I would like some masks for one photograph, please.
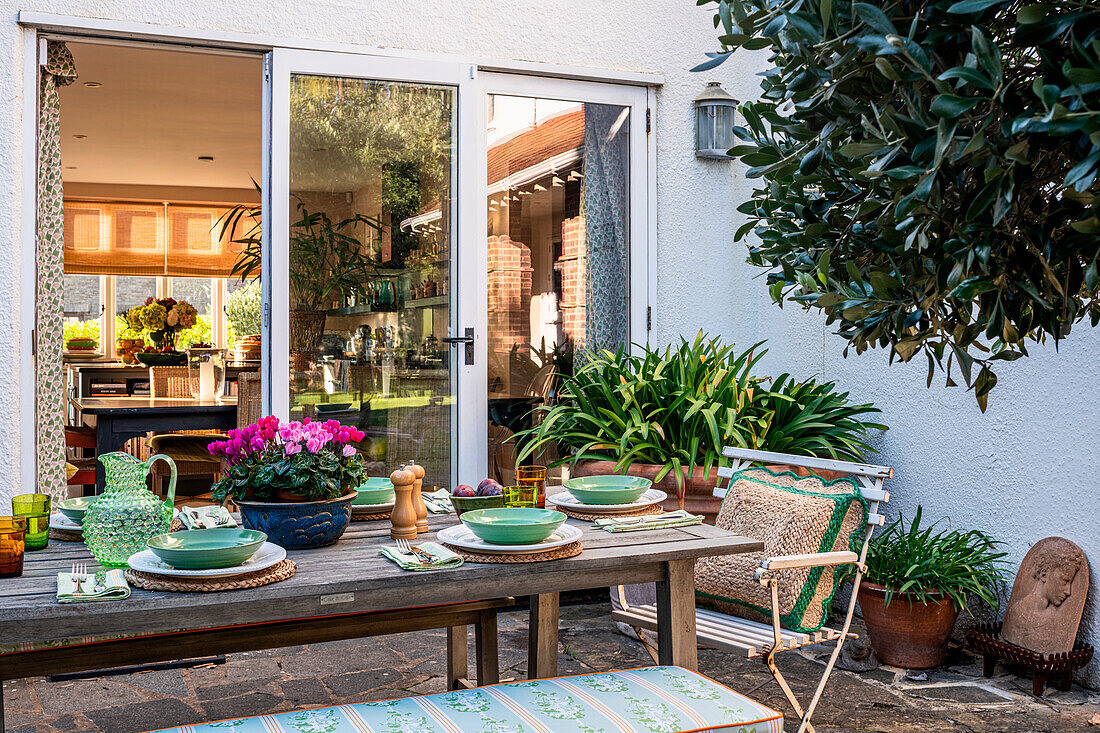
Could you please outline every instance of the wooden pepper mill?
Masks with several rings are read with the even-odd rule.
[[[410,463],[405,469],[411,472],[415,478],[413,493],[413,502],[416,512],[416,520],[415,525],[418,532],[426,532],[429,530],[427,518],[427,508],[422,496],[422,491],[423,479],[425,475],[425,470],[421,465],[414,463]]]
[[[403,467],[391,472],[390,479],[394,486],[395,494],[395,502],[391,515],[391,529],[390,534],[392,539],[415,539],[417,535],[416,518],[416,510],[413,500],[415,477],[412,472]]]

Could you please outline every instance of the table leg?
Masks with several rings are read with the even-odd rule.
[[[668,561],[666,578],[656,583],[658,627],[658,657],[661,665],[677,665],[693,671],[698,671],[694,582],[694,559]]]
[[[447,685],[449,690],[455,690],[465,687],[464,683],[468,678],[468,647],[467,642],[468,626],[454,626],[447,628]]]
[[[557,673],[557,653],[559,630],[559,593],[546,593],[530,596],[528,677],[532,679],[555,677]]]
[[[478,686],[495,684],[499,682],[499,667],[497,613],[496,609],[479,611],[477,624],[475,629],[476,672]]]

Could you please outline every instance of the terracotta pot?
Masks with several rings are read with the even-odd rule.
[[[712,469],[709,476],[704,475],[701,468],[697,468],[685,481],[685,509],[694,514],[703,514],[712,525],[721,505],[721,499],[714,497],[713,492],[718,479],[716,469]],[[570,476],[608,475],[622,473],[615,470],[615,461],[607,461],[586,460],[569,465]],[[677,487],[675,479],[670,473],[660,481],[654,481],[654,487],[669,494],[663,505],[666,511],[678,510]],[[662,467],[655,464],[643,464],[635,463],[626,471],[627,475],[646,478],[653,480]]]
[[[945,657],[947,644],[959,613],[952,600],[942,597],[927,603],[915,600],[910,594],[893,594],[889,606],[885,606],[886,588],[863,581],[858,592],[858,598],[872,646],[880,662],[905,669],[926,669],[941,665]]]
[[[278,501],[298,503],[311,501],[307,495],[279,489],[275,491],[275,497]]]

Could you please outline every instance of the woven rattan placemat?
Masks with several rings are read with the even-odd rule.
[[[476,563],[489,563],[502,564],[543,562],[548,561],[562,559],[579,555],[583,549],[580,540],[569,544],[561,546],[545,552],[522,554],[487,554],[475,553],[446,543],[442,543],[445,547],[458,554],[467,562]]]
[[[70,530],[51,527],[49,530],[49,538],[60,541],[73,542],[82,542],[84,538],[81,529]]]
[[[587,521],[594,521],[598,519],[611,518],[658,515],[663,513],[663,509],[660,504],[656,504],[628,512],[614,513],[589,513],[579,512],[563,506],[555,504],[557,510],[562,512],[568,516],[577,519]]]
[[[392,510],[388,510],[383,512],[368,514],[357,514],[353,512],[351,516],[351,521],[356,522],[366,521],[381,520],[390,518]]]
[[[296,563],[288,559],[284,559],[274,566],[251,573],[227,578],[197,578],[167,577],[128,569],[124,572],[126,579],[135,587],[147,590],[186,592],[210,592],[253,588],[277,582],[291,577],[296,571]]]

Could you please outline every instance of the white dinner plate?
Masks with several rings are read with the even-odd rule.
[[[143,550],[130,556],[127,561],[130,568],[137,571],[167,577],[202,577],[211,578],[230,577],[258,571],[274,566],[286,557],[285,548],[266,541],[255,554],[241,565],[225,568],[190,570],[173,568],[162,561],[149,549]]]
[[[392,501],[391,502],[373,505],[352,505],[352,514],[369,514],[380,513],[391,510],[394,506],[396,502]]]
[[[605,514],[612,515],[631,512],[656,504],[665,500],[668,496],[665,492],[650,488],[634,502],[625,504],[609,505],[604,504],[600,505],[582,503],[566,490],[547,497],[547,501],[560,507],[564,507],[572,511],[590,514]]]
[[[70,531],[82,531],[82,526],[77,524],[61,513],[53,513],[50,517],[49,528]]]
[[[582,535],[581,529],[571,525],[564,524],[542,542],[526,545],[503,545],[490,543],[478,537],[463,523],[444,528],[437,533],[437,540],[462,549],[483,554],[527,554],[543,552],[577,541]]]

